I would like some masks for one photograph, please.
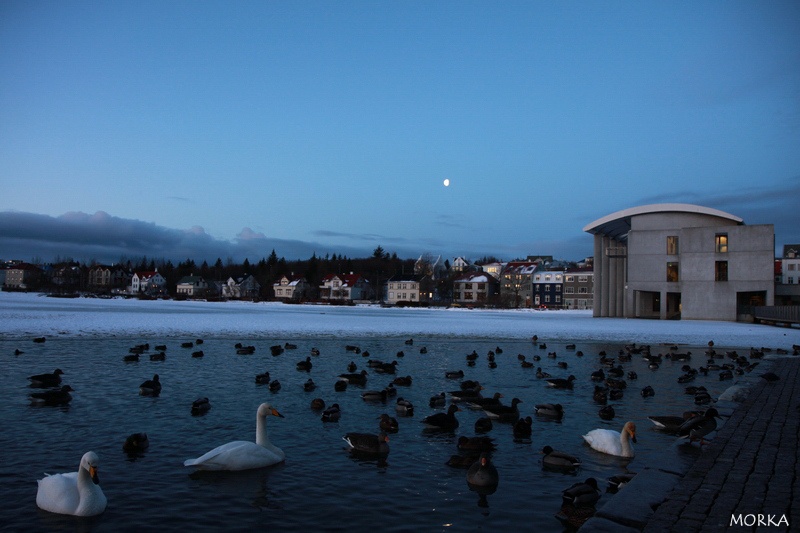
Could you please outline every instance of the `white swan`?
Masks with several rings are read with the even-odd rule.
[[[208,470],[222,470],[237,471],[264,467],[283,462],[286,454],[279,448],[271,443],[266,433],[266,417],[271,415],[283,418],[281,414],[268,403],[264,403],[259,406],[257,414],[256,441],[233,441],[219,446],[197,458],[184,461],[184,466],[193,466],[199,469]]]
[[[630,421],[623,426],[622,432],[604,429],[595,429],[582,436],[584,439],[594,450],[607,454],[624,457],[634,457],[634,450],[630,442],[636,443],[636,428],[634,423]]]
[[[95,452],[89,451],[82,456],[78,472],[49,475],[39,480],[36,499],[37,506],[44,510],[55,513],[79,516],[94,516],[100,514],[106,509],[107,499],[98,483],[97,471],[99,460]]]

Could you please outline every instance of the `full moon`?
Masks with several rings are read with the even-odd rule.
[[[449,187],[450,183],[450,180],[448,179],[444,179],[443,184],[445,187]]]

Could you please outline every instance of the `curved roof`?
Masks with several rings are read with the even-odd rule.
[[[672,203],[663,204],[653,204],[624,209],[597,219],[584,227],[583,231],[595,234],[602,234],[617,240],[624,240],[631,227],[631,218],[637,215],[673,212],[701,214],[723,218],[743,225],[743,219],[728,213],[715,209],[692,204]]]

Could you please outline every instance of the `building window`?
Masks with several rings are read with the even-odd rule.
[[[678,240],[678,236],[667,236],[667,255],[678,255],[679,253]]]
[[[667,282],[675,282],[679,281],[679,262],[667,262],[667,274],[666,278]]]
[[[565,289],[565,293],[568,294],[574,294],[574,287],[566,287]]]
[[[794,271],[796,266],[794,263],[790,263],[792,264],[788,264],[788,270],[790,271]]]
[[[545,285],[545,292],[549,292],[550,290],[550,285]]]
[[[544,302],[547,303],[551,302],[550,301],[550,296],[548,295],[547,294],[544,298]]]
[[[579,294],[588,294],[588,288],[586,287],[579,287]]]
[[[583,283],[588,282],[588,276],[579,276],[579,280],[578,278],[579,283]]]
[[[787,284],[794,284],[794,278],[790,276],[790,277],[787,278]]]
[[[715,281],[728,281],[728,261],[715,261]]]
[[[555,288],[556,292],[561,292],[561,290],[562,286],[560,285],[556,285]]]
[[[567,275],[565,281],[568,282],[574,282],[574,276],[570,275]]]
[[[555,302],[558,303],[560,303],[561,299],[561,297],[557,295],[555,298]]]
[[[727,234],[716,234],[715,239],[715,251],[718,253],[728,253],[728,238]]]

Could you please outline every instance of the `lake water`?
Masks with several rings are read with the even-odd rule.
[[[285,531],[337,530],[440,531],[510,531],[535,527],[537,531],[563,531],[554,515],[560,508],[562,490],[591,475],[605,488],[608,476],[649,466],[684,470],[699,454],[696,448],[675,445],[675,438],[652,430],[647,414],[677,414],[696,407],[677,380],[685,363],[667,361],[655,372],[638,355],[622,367],[638,372],[638,380],[630,381],[623,400],[611,402],[618,416],[609,422],[599,419],[590,373],[599,368],[599,351],[616,354],[622,344],[578,342],[583,357],[566,348],[567,341],[547,342],[547,349],[520,338],[473,338],[466,334],[416,337],[410,347],[401,336],[313,334],[306,325],[296,335],[205,335],[203,345],[187,350],[180,343],[196,339],[188,332],[180,336],[137,336],[131,323],[118,335],[50,337],[44,344],[33,343],[30,337],[0,337],[0,387],[6,396],[0,406],[3,495],[0,523],[11,530],[114,531],[152,528],[159,531],[188,529],[238,531],[279,528]],[[445,371],[461,369],[484,386],[486,395],[501,391],[507,403],[519,397],[521,416],[534,416],[532,441],[515,443],[510,424],[495,423],[490,435],[498,446],[492,458],[500,473],[499,487],[484,503],[466,485],[466,471],[445,466],[460,435],[475,436],[474,423],[483,413],[466,409],[456,414],[461,426],[451,433],[425,431],[420,419],[438,410],[427,406],[432,394],[457,389],[459,381],[445,378]],[[399,395],[415,403],[414,417],[399,418],[400,431],[390,436],[390,453],[386,464],[350,457],[341,436],[350,431],[378,433],[378,416],[384,412],[396,417],[393,399],[385,404],[363,402],[360,392],[385,387],[394,377],[370,371],[367,385],[335,393],[333,384],[351,361],[366,370],[368,358],[344,350],[353,344],[370,353],[369,359],[398,360],[397,375],[413,377],[411,387],[398,386]],[[39,510],[35,504],[36,480],[46,473],[75,471],[83,452],[94,449],[101,458],[100,481],[109,503],[105,514],[89,519],[58,516]],[[256,407],[266,400],[286,417],[267,419],[270,440],[286,452],[285,464],[249,472],[196,475],[181,463],[230,440],[254,440]],[[584,444],[581,435],[598,426],[619,430],[627,419],[637,422],[636,458],[629,460],[598,454]],[[31,407],[27,376],[56,369],[64,370],[63,382],[76,389],[69,407]],[[584,466],[574,475],[543,471],[540,450],[546,445],[581,456]],[[574,391],[553,390],[518,362],[519,354],[542,356],[538,365],[555,377],[576,376]],[[122,362],[130,347],[144,343],[168,345],[166,362],[150,361],[146,353],[137,364]],[[338,423],[323,423],[309,404],[314,397],[341,404],[342,416]],[[151,448],[141,457],[132,460],[121,450],[127,434],[147,432]],[[535,403],[562,403],[567,414],[560,423],[536,418],[533,413]],[[158,373],[164,389],[158,398],[139,396],[138,384]],[[714,374],[696,379],[715,396],[729,386]],[[189,414],[192,401],[207,396],[213,407],[204,417]],[[266,370],[283,385],[275,394],[253,378]],[[296,371],[295,364],[309,355],[312,348],[320,349],[310,372]],[[704,365],[703,346],[681,346],[693,352],[692,366]],[[270,345],[296,343],[297,348],[272,357]],[[236,355],[234,343],[257,346],[253,355]],[[489,368],[486,354],[498,347],[497,368]],[[465,356],[473,350],[480,354],[475,367],[467,367]],[[301,385],[310,377],[319,385],[315,392],[305,392]],[[646,384],[655,387],[655,397],[643,398],[639,392]],[[667,346],[653,346],[653,352],[666,352]],[[566,371],[556,365],[561,360],[569,363]],[[202,348],[202,359],[190,354]],[[611,495],[604,494],[598,507]]]

